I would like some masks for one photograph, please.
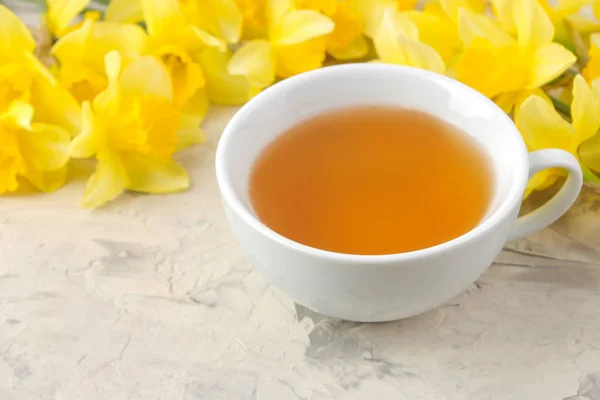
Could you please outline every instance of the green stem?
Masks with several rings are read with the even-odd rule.
[[[571,115],[571,111],[569,106],[561,101],[553,97],[550,97],[551,100],[556,110],[560,113],[566,116],[570,119],[572,118]]]

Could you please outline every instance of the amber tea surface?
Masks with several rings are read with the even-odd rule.
[[[292,240],[315,248],[347,254],[374,255],[401,253],[430,247],[458,237],[474,228],[485,215],[493,193],[493,178],[489,159],[474,139],[454,126],[423,112],[407,109],[377,106],[345,109],[330,112],[299,123],[273,141],[258,158],[253,167],[250,182],[250,197],[258,218],[271,229]]]

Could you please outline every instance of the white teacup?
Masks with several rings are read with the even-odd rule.
[[[582,172],[576,159],[566,151],[554,149],[528,153],[519,131],[509,117],[491,101],[476,91],[452,79],[422,70],[406,67],[378,64],[351,64],[320,69],[282,81],[255,97],[236,114],[225,130],[219,144],[216,159],[216,171],[226,214],[232,229],[240,244],[264,277],[283,290],[296,302],[325,315],[355,321],[370,322],[396,320],[421,313],[440,305],[466,289],[491,265],[507,241],[519,238],[546,227],[566,212],[576,199],[582,184]],[[257,218],[250,201],[248,187],[250,173],[255,159],[267,145],[288,128],[309,117],[342,107],[379,104],[400,106],[428,112],[461,128],[484,146],[491,159],[495,176],[495,193],[487,215],[481,223],[469,232],[453,240],[430,248],[401,254],[368,256],[340,254],[309,247],[290,240],[271,230]],[[517,219],[528,178],[538,171],[554,167],[568,169],[569,176],[562,190],[546,204],[529,215]]]

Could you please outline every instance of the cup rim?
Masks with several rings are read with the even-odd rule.
[[[361,264],[414,261],[445,253],[453,249],[465,246],[503,222],[511,213],[515,205],[521,202],[529,176],[528,151],[517,127],[507,114],[491,100],[476,90],[454,79],[429,71],[406,66],[372,63],[356,63],[330,66],[300,74],[279,82],[260,93],[240,108],[225,128],[218,143],[215,160],[217,181],[223,198],[235,213],[256,232],[291,250],[337,262]],[[466,233],[449,241],[427,248],[401,253],[374,255],[358,255],[329,251],[305,245],[289,239],[269,228],[247,209],[238,197],[229,179],[226,161],[226,151],[241,123],[254,108],[270,101],[271,96],[319,75],[349,73],[366,69],[383,72],[389,72],[436,80],[468,92],[471,97],[471,101],[482,102],[492,109],[497,117],[507,119],[510,132],[505,132],[504,135],[517,135],[521,144],[520,149],[515,149],[515,155],[519,155],[518,164],[514,166],[511,188],[495,211],[483,221]]]

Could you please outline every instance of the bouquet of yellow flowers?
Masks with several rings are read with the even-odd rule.
[[[95,159],[95,171],[89,178],[81,201],[84,207],[98,207],[127,190],[151,193],[166,193],[186,189],[190,183],[185,169],[173,160],[174,153],[204,140],[201,125],[210,104],[241,105],[277,80],[327,65],[346,62],[381,62],[422,68],[453,77],[485,94],[514,118],[530,150],[559,147],[577,156],[588,182],[600,183],[600,88],[600,32],[600,0],[560,0],[551,4],[545,0],[431,0],[424,3],[416,0],[119,0],[90,2],[86,0],[46,0],[42,26],[44,40],[36,41],[23,23],[7,7],[0,5],[0,194],[17,191],[20,185],[30,185],[41,191],[53,191],[65,183],[70,159]],[[530,182],[528,192],[550,186],[562,175],[561,169],[539,172]]]

